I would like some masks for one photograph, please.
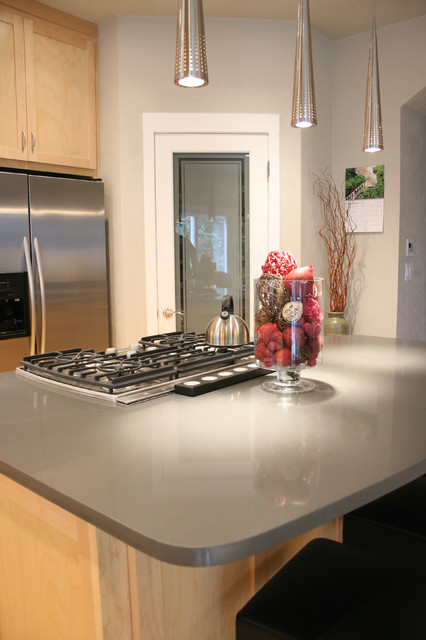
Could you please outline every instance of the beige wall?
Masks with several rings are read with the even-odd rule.
[[[330,167],[339,181],[345,167],[367,162],[361,148],[369,35],[365,34],[333,43],[314,31],[312,35],[319,124],[316,129],[301,131],[290,128],[296,23],[289,21],[208,19],[206,25],[210,85],[200,90],[184,90],[173,85],[176,20],[168,18],[117,17],[100,25],[99,60],[101,146],[102,177],[105,181],[111,252],[112,312],[113,342],[120,347],[136,340],[145,332],[145,309],[149,302],[144,295],[143,216],[154,214],[143,209],[142,112],[276,113],[280,115],[280,149],[281,231],[280,248],[290,250],[302,263],[312,259],[317,275],[327,275],[323,248],[317,234],[317,205],[312,196],[312,173]],[[356,275],[366,283],[354,319],[356,333],[395,335],[397,294],[382,286],[384,274],[393,273],[396,283],[399,215],[399,107],[420,89],[424,74],[426,21],[419,19],[379,31],[379,49],[386,152],[375,155],[374,163],[385,163],[387,183],[384,235],[362,238]],[[370,308],[378,288],[383,296],[378,313]],[[393,252],[395,265],[389,265],[389,255]]]
[[[404,106],[401,111],[401,197],[399,251],[399,272],[397,330],[397,337],[416,340],[426,340],[426,207],[425,186],[426,164],[426,108],[426,88],[420,94],[419,113],[408,106]],[[414,254],[411,258],[406,256],[406,242],[408,238],[414,240]],[[405,280],[405,263],[412,265],[412,280]]]
[[[400,112],[403,104],[426,85],[426,18],[421,18],[378,29],[378,47],[384,143],[384,151],[373,154],[362,152],[362,142],[369,43],[369,32],[333,43],[333,124],[332,147],[333,172],[336,182],[343,180],[345,168],[370,164],[385,164],[385,176],[384,232],[379,234],[357,234],[358,254],[352,281],[350,305],[350,315],[355,333],[392,337],[396,335],[398,289],[398,269],[400,209]]]

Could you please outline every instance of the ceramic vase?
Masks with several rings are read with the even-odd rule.
[[[349,321],[345,318],[344,311],[328,311],[327,313],[328,317],[325,319],[324,326],[324,335],[349,335]]]

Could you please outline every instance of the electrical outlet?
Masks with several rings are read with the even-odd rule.
[[[407,238],[406,241],[406,256],[413,256],[414,254],[414,240],[412,239]]]
[[[412,263],[405,263],[405,280],[407,281],[412,279]]]

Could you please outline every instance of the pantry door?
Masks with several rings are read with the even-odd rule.
[[[255,132],[237,132],[241,125],[247,130],[247,123],[232,117],[236,131],[223,132],[224,115],[220,116],[216,131],[203,132],[200,125],[211,126],[212,116],[208,119],[199,114],[191,114],[189,122],[184,116],[183,132],[170,131],[147,131],[145,116],[153,115],[156,121],[159,114],[144,114],[144,146],[151,139],[152,147],[144,152],[145,207],[147,314],[149,333],[189,330],[204,332],[206,320],[219,314],[222,294],[233,294],[236,312],[249,322],[253,334],[253,283],[270,248],[276,246],[279,234],[278,191],[278,124],[274,117],[263,117],[263,122],[254,122]],[[188,246],[192,249],[197,267],[197,282],[194,289],[193,271],[184,268],[189,256]],[[151,181],[146,160],[148,151],[153,154],[153,173]],[[197,116],[205,122],[197,122],[195,131],[186,130]],[[212,268],[209,278],[203,276],[208,266]],[[275,180],[271,180],[272,170],[271,155]],[[150,195],[150,182],[154,188]]]

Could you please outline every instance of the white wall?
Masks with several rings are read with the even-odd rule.
[[[331,167],[337,183],[343,180],[345,167],[366,164],[366,154],[361,152],[369,39],[368,33],[332,43],[313,30],[312,36],[319,125],[314,129],[299,131],[290,127],[296,25],[294,21],[206,19],[206,31],[210,84],[205,89],[189,90],[176,87],[173,82],[176,30],[176,18],[118,17],[99,25],[99,68],[102,177],[105,181],[110,232],[113,342],[120,346],[137,340],[145,331],[145,309],[149,302],[144,293],[143,216],[154,214],[143,210],[142,112],[172,112],[278,113],[281,125],[280,153],[281,235],[278,248],[290,250],[301,263],[312,259],[317,275],[326,275],[325,253],[318,235],[317,205],[312,195],[312,173]],[[386,180],[385,233],[360,238],[354,282],[365,287],[351,308],[357,333],[394,336],[396,330],[399,203],[399,111],[402,104],[423,87],[426,76],[426,20],[418,19],[378,30],[385,151],[374,156],[374,164],[385,163]]]
[[[366,33],[333,43],[333,127],[332,144],[333,174],[337,184],[344,180],[344,170],[349,167],[377,164],[385,164],[384,232],[374,234],[357,234],[358,253],[353,275],[349,310],[355,333],[362,334],[395,337],[397,317],[400,191],[400,112],[402,105],[426,85],[426,18],[419,18],[377,30],[384,145],[384,151],[373,154],[362,153],[362,137],[364,122],[365,98],[370,33]]]
[[[176,20],[167,18],[121,17],[102,23],[99,30],[99,65],[101,152],[101,173],[106,185],[107,208],[110,224],[113,341],[120,345],[136,340],[143,334],[145,327],[145,305],[149,304],[144,295],[143,242],[143,215],[154,215],[143,211],[142,159],[142,112],[214,112],[237,113],[277,113],[281,116],[280,169],[282,235],[275,247],[290,250],[300,261],[301,253],[301,224],[302,188],[301,165],[301,136],[308,133],[290,128],[290,122],[296,31],[295,21],[275,21],[206,19],[206,32],[210,83],[205,89],[187,90],[175,86],[173,82],[176,30]],[[321,56],[316,67],[318,87],[327,86],[329,73],[328,40],[318,34],[313,35]],[[327,120],[329,92],[323,88],[325,105],[319,107]],[[320,126],[326,131],[325,140],[330,136],[325,124]],[[322,83],[324,73],[327,81]]]

